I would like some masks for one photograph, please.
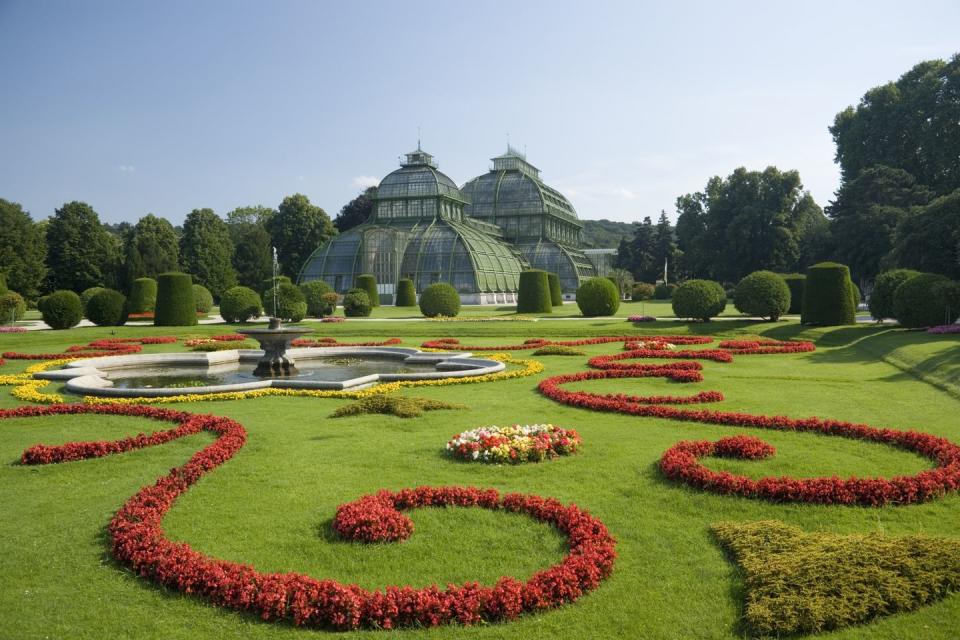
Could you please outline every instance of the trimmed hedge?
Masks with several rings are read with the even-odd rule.
[[[856,310],[852,284],[848,266],[836,263],[824,262],[808,267],[802,306],[801,323],[825,326],[847,325],[854,324]]]
[[[563,306],[563,299],[561,283],[557,273],[548,272],[549,286],[552,306]]]
[[[435,317],[440,316],[453,317],[459,314],[461,303],[459,295],[452,285],[445,283],[434,283],[425,288],[420,297],[419,306],[422,314],[427,317]]]
[[[657,300],[666,300],[671,298],[677,287],[675,284],[658,284],[655,288],[653,298]]]
[[[576,302],[583,316],[588,317],[609,316],[615,314],[620,305],[620,296],[618,287],[608,278],[600,277],[595,277],[587,280],[576,290]]]
[[[786,283],[790,291],[790,306],[788,310],[788,314],[800,314],[802,311],[802,305],[806,279],[806,275],[797,273],[782,274],[782,277]]]
[[[642,282],[639,282],[634,284],[631,290],[631,299],[634,301],[641,301],[653,298],[656,290],[655,286],[651,284]]]
[[[520,273],[517,303],[517,313],[552,313],[553,306],[550,289],[549,278],[547,272],[542,270],[526,270]]]
[[[11,321],[20,321],[24,316],[27,309],[27,305],[22,296],[16,292],[7,290],[7,291],[0,293],[0,325],[4,324]]]
[[[105,290],[105,287],[95,286],[96,287],[91,287],[85,290],[80,294],[81,302],[85,314],[86,316],[86,309],[87,305],[92,297],[101,291]]]
[[[57,330],[68,329],[79,324],[83,315],[82,303],[80,297],[72,291],[64,290],[58,290],[46,297],[43,305],[42,314],[43,321],[52,328]]]
[[[306,299],[300,288],[289,282],[280,282],[277,286],[266,291],[264,295],[264,305],[269,315],[288,322],[299,322],[306,316],[308,309]]]
[[[851,289],[851,293],[853,297],[855,311],[858,309],[862,299],[860,290],[858,285],[852,282],[852,279],[850,283]]]
[[[356,277],[355,287],[364,290],[368,295],[372,307],[377,307],[380,305],[379,300],[379,292],[375,275],[371,274],[361,274]]]
[[[402,278],[398,280],[395,301],[395,305],[399,307],[413,307],[417,306],[417,299],[414,284],[412,280],[408,278]]]
[[[244,323],[250,319],[262,316],[263,308],[260,296],[252,289],[241,286],[236,286],[225,291],[221,298],[220,305],[220,312],[225,321],[229,323]]]
[[[366,290],[359,288],[355,288],[348,291],[344,297],[342,304],[345,317],[368,317],[371,313],[373,308],[368,294]]]
[[[324,281],[318,279],[302,283],[299,286],[307,305],[307,314],[312,317],[322,317],[326,315],[330,315],[329,305],[324,302],[323,296],[324,294],[333,292],[332,287]]]
[[[791,292],[785,280],[778,274],[768,271],[761,270],[752,273],[743,278],[734,290],[734,304],[737,310],[747,315],[770,319],[775,322],[785,313],[789,310],[791,301]]]
[[[195,305],[195,310],[200,313],[209,313],[213,306],[214,301],[211,292],[204,286],[197,284],[193,284],[193,289]]]
[[[894,315],[902,326],[913,328],[933,326],[953,323],[960,314],[960,287],[944,275],[924,273],[908,279],[894,290]]]
[[[143,313],[155,311],[158,284],[156,280],[147,277],[135,279],[132,284],[131,290],[127,299],[128,309],[130,313]]]
[[[720,283],[710,280],[693,279],[685,282],[673,291],[672,298],[672,308],[677,318],[688,318],[701,320],[706,323],[713,317],[718,315],[725,309],[727,302],[726,292]]]
[[[171,272],[158,275],[157,286],[157,293],[154,320],[154,326],[190,326],[197,325],[196,303],[194,297],[192,277],[188,274],[179,272]]]
[[[102,289],[91,297],[87,303],[85,309],[86,317],[97,326],[121,326],[127,321],[126,298],[121,292],[110,289]]]
[[[338,293],[331,291],[326,293],[322,294],[321,298],[322,312],[323,316],[331,316],[335,314],[336,309],[339,299]]]
[[[909,269],[896,269],[880,273],[875,280],[874,287],[869,300],[869,309],[872,316],[878,321],[888,318],[895,318],[894,301],[894,292],[901,284],[914,277],[921,275],[921,272]]]

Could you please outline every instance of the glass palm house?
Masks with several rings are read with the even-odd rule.
[[[418,294],[431,283],[448,282],[457,289],[464,304],[515,303],[520,271],[534,266],[560,273],[564,291],[575,291],[578,277],[592,276],[592,265],[583,257],[586,266],[556,257],[570,254],[582,256],[576,248],[581,226],[570,203],[554,190],[539,190],[569,208],[566,219],[550,212],[545,202],[533,203],[528,190],[517,189],[517,204],[507,204],[506,189],[501,196],[494,185],[493,207],[486,203],[482,217],[469,215],[470,197],[437,168],[432,156],[419,148],[407,155],[400,168],[385,176],[377,189],[370,218],[366,222],[330,239],[311,254],[300,272],[299,282],[323,279],[340,294],[355,286],[356,276],[371,272],[376,278],[382,304],[393,304],[397,280],[410,277]],[[536,225],[527,221],[539,215],[543,219]],[[533,226],[544,231],[536,231],[545,237],[534,238]],[[472,185],[488,176],[482,176],[467,184]],[[507,228],[500,227],[500,219],[507,223]],[[482,198],[486,189],[476,189]],[[563,233],[568,241],[558,241]],[[516,246],[508,240],[520,240]],[[523,220],[522,232],[517,224]]]

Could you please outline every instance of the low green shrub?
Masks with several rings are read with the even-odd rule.
[[[632,286],[631,293],[631,299],[634,301],[642,301],[652,299],[655,294],[656,287],[650,283],[637,282]]]
[[[761,270],[752,273],[743,278],[734,290],[734,305],[737,310],[747,315],[770,319],[775,322],[790,309],[791,293],[785,280],[778,274],[768,271]]]
[[[801,323],[825,326],[847,325],[855,324],[856,305],[848,266],[830,262],[824,262],[808,267],[802,306]]]
[[[452,286],[446,283],[434,283],[425,288],[420,296],[419,307],[423,315],[427,317],[454,317],[459,314],[461,306],[459,294]]]
[[[128,309],[130,313],[145,313],[154,311],[156,303],[158,285],[156,280],[149,278],[138,278],[133,281],[129,295],[127,299]]]
[[[370,316],[373,307],[368,294],[364,289],[356,288],[349,290],[344,296],[342,304],[345,317],[366,317]]]
[[[727,301],[726,292],[717,281],[696,279],[687,281],[676,288],[672,295],[672,308],[677,318],[690,318],[707,322],[713,317],[723,312],[726,307]]]
[[[126,298],[121,292],[110,289],[102,289],[90,298],[85,308],[86,316],[89,320],[98,326],[121,326],[127,321]]]
[[[517,303],[517,313],[552,313],[553,306],[548,275],[546,271],[530,269],[520,273]]]
[[[157,294],[154,321],[154,326],[192,326],[197,325],[196,303],[194,297],[192,277],[188,274],[179,272],[170,272],[159,275],[157,281]]]
[[[291,279],[287,276],[279,275],[279,276],[268,278],[263,281],[261,292],[263,301],[266,302],[267,298],[267,292],[269,291],[278,284],[292,284]]]
[[[103,287],[98,286],[94,287],[91,287],[85,290],[80,294],[81,303],[85,313],[87,305],[92,297],[101,291],[106,289]]]
[[[904,327],[913,328],[934,326],[953,323],[960,314],[960,301],[955,283],[945,276],[935,274],[923,273],[906,280],[894,290],[894,314],[898,322]]]
[[[674,284],[661,284],[656,285],[654,292],[653,299],[660,300],[666,300],[671,299],[673,293],[678,286]]]
[[[788,314],[800,314],[802,311],[802,307],[806,276],[798,273],[793,273],[789,274],[781,274],[790,291],[790,306],[788,310]]]
[[[322,317],[331,313],[328,309],[329,305],[324,302],[322,295],[333,292],[332,287],[324,281],[319,279],[301,283],[299,287],[307,304],[307,315],[314,317]]]
[[[196,312],[206,314],[210,312],[214,303],[213,297],[210,291],[204,286],[197,284],[193,284],[193,289]]]
[[[548,276],[551,299],[552,306],[563,306],[563,297],[561,283],[558,273],[548,272]]]
[[[42,314],[43,321],[53,329],[59,330],[68,329],[79,324],[83,316],[82,304],[79,296],[72,291],[64,290],[58,290],[46,297],[43,305]]]
[[[873,290],[869,300],[869,309],[872,316],[877,320],[882,320],[886,318],[895,318],[896,314],[894,308],[894,292],[901,284],[914,277],[921,275],[921,272],[909,269],[894,269],[880,274],[876,277]]]
[[[300,322],[307,314],[307,303],[303,293],[298,287],[289,282],[280,282],[277,286],[266,291],[264,295],[264,305],[268,314],[288,322]]]
[[[616,313],[620,304],[620,296],[618,287],[610,279],[602,277],[596,277],[586,280],[576,291],[576,302],[583,316],[588,317],[610,316]]]
[[[27,305],[22,296],[16,292],[8,290],[0,295],[0,325],[13,321],[20,321],[24,316],[27,309]]]
[[[321,295],[321,308],[322,316],[330,316],[334,315],[339,299],[337,292],[330,291]]]
[[[335,410],[329,417],[336,418],[367,414],[376,414],[391,415],[402,418],[420,417],[424,411],[467,409],[465,405],[424,398],[381,394],[364,398]]]
[[[220,307],[220,312],[225,321],[229,323],[244,323],[249,320],[261,316],[263,312],[263,306],[259,295],[252,289],[241,286],[235,286],[225,291],[221,298]]]
[[[397,284],[395,305],[399,307],[413,307],[417,306],[417,300],[414,283],[410,278],[400,278]]]
[[[379,298],[379,293],[375,275],[371,274],[361,274],[356,277],[355,288],[363,289],[367,294],[370,300],[372,307],[377,307],[380,305]]]
[[[539,356],[582,356],[586,355],[584,351],[565,345],[547,345],[535,351],[532,355]]]

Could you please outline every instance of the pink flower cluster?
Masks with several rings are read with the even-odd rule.
[[[657,319],[655,317],[647,315],[632,315],[628,317],[628,322],[637,323],[653,322]]]
[[[949,324],[929,328],[926,332],[930,334],[956,334],[960,333],[960,324]]]
[[[27,331],[26,327],[8,326],[0,327],[0,333],[22,333]]]

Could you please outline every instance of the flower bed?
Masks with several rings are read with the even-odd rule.
[[[929,328],[926,332],[930,334],[937,334],[941,335],[948,334],[960,334],[960,324],[949,324]]]
[[[424,318],[431,322],[538,322],[538,318],[526,316],[479,316],[453,317],[440,316]]]
[[[733,362],[733,357],[729,352],[721,350],[672,350],[658,348],[654,349],[646,348],[627,351],[615,354],[596,356],[588,360],[588,365],[594,368],[603,369],[618,369],[627,370],[637,368],[639,364],[630,362],[623,363],[618,361],[644,358],[663,359],[701,359],[724,363]]]
[[[541,338],[529,339],[520,344],[492,346],[484,345],[462,345],[457,338],[442,338],[423,342],[421,346],[424,348],[442,350],[489,351],[506,351],[536,349],[549,345],[556,345],[573,347],[578,346],[596,345],[620,342],[627,344],[636,343],[641,340],[651,342],[687,345],[712,343],[714,338],[705,336],[637,336],[605,336],[565,341],[553,341]]]
[[[350,342],[338,342],[335,338],[329,337],[312,339],[304,338],[295,339],[291,342],[291,346],[298,347],[363,347],[386,346],[401,344],[402,340],[398,338],[392,338],[382,341],[360,342],[348,343]]]
[[[336,316],[328,316],[320,319],[320,322],[325,323],[341,323],[346,321],[346,317]]]
[[[523,514],[551,525],[567,536],[569,552],[559,564],[538,572],[525,582],[503,576],[491,587],[472,582],[445,588],[397,586],[373,591],[327,579],[320,580],[298,573],[260,573],[249,565],[209,557],[191,548],[190,544],[168,540],[161,526],[163,518],[179,497],[202,477],[233,457],[246,442],[246,431],[240,423],[228,418],[140,406],[57,405],[49,407],[26,407],[0,411],[0,419],[91,413],[141,417],[177,423],[176,428],[112,441],[76,442],[52,446],[36,445],[23,452],[23,464],[46,464],[105,456],[159,444],[202,431],[214,433],[218,439],[192,456],[189,461],[127,499],[108,526],[113,556],[136,574],[169,588],[203,598],[217,606],[254,613],[265,620],[289,620],[299,626],[344,630],[362,628],[382,629],[507,621],[527,612],[536,612],[573,602],[611,574],[616,555],[615,541],[602,522],[577,507],[534,495],[500,494],[497,490],[468,487],[420,487],[393,492],[382,491],[339,506],[332,526],[341,537],[358,542],[382,542],[402,540],[413,534],[413,523],[400,511],[415,508],[456,506],[482,508]]]
[[[815,346],[812,342],[804,341],[784,341],[760,339],[756,340],[727,340],[720,343],[720,349],[727,350],[740,355],[761,354],[796,353],[809,352],[815,351]]]
[[[2,356],[8,359],[27,360],[47,360],[69,358],[74,359],[133,354],[142,351],[141,344],[168,344],[177,342],[178,338],[171,336],[158,336],[156,337],[130,338],[110,338],[95,340],[85,345],[74,345],[69,347],[62,353],[46,353],[32,354],[16,352],[5,352]]]
[[[657,321],[655,317],[647,315],[630,315],[627,320],[632,323],[644,323]]]
[[[0,333],[22,333],[28,330],[24,327],[8,326],[0,327]]]
[[[456,435],[446,444],[446,450],[452,457],[463,460],[498,463],[511,463],[538,462],[576,453],[583,441],[575,430],[558,427],[551,424],[523,425],[516,424],[509,427],[484,427],[463,432]]]

